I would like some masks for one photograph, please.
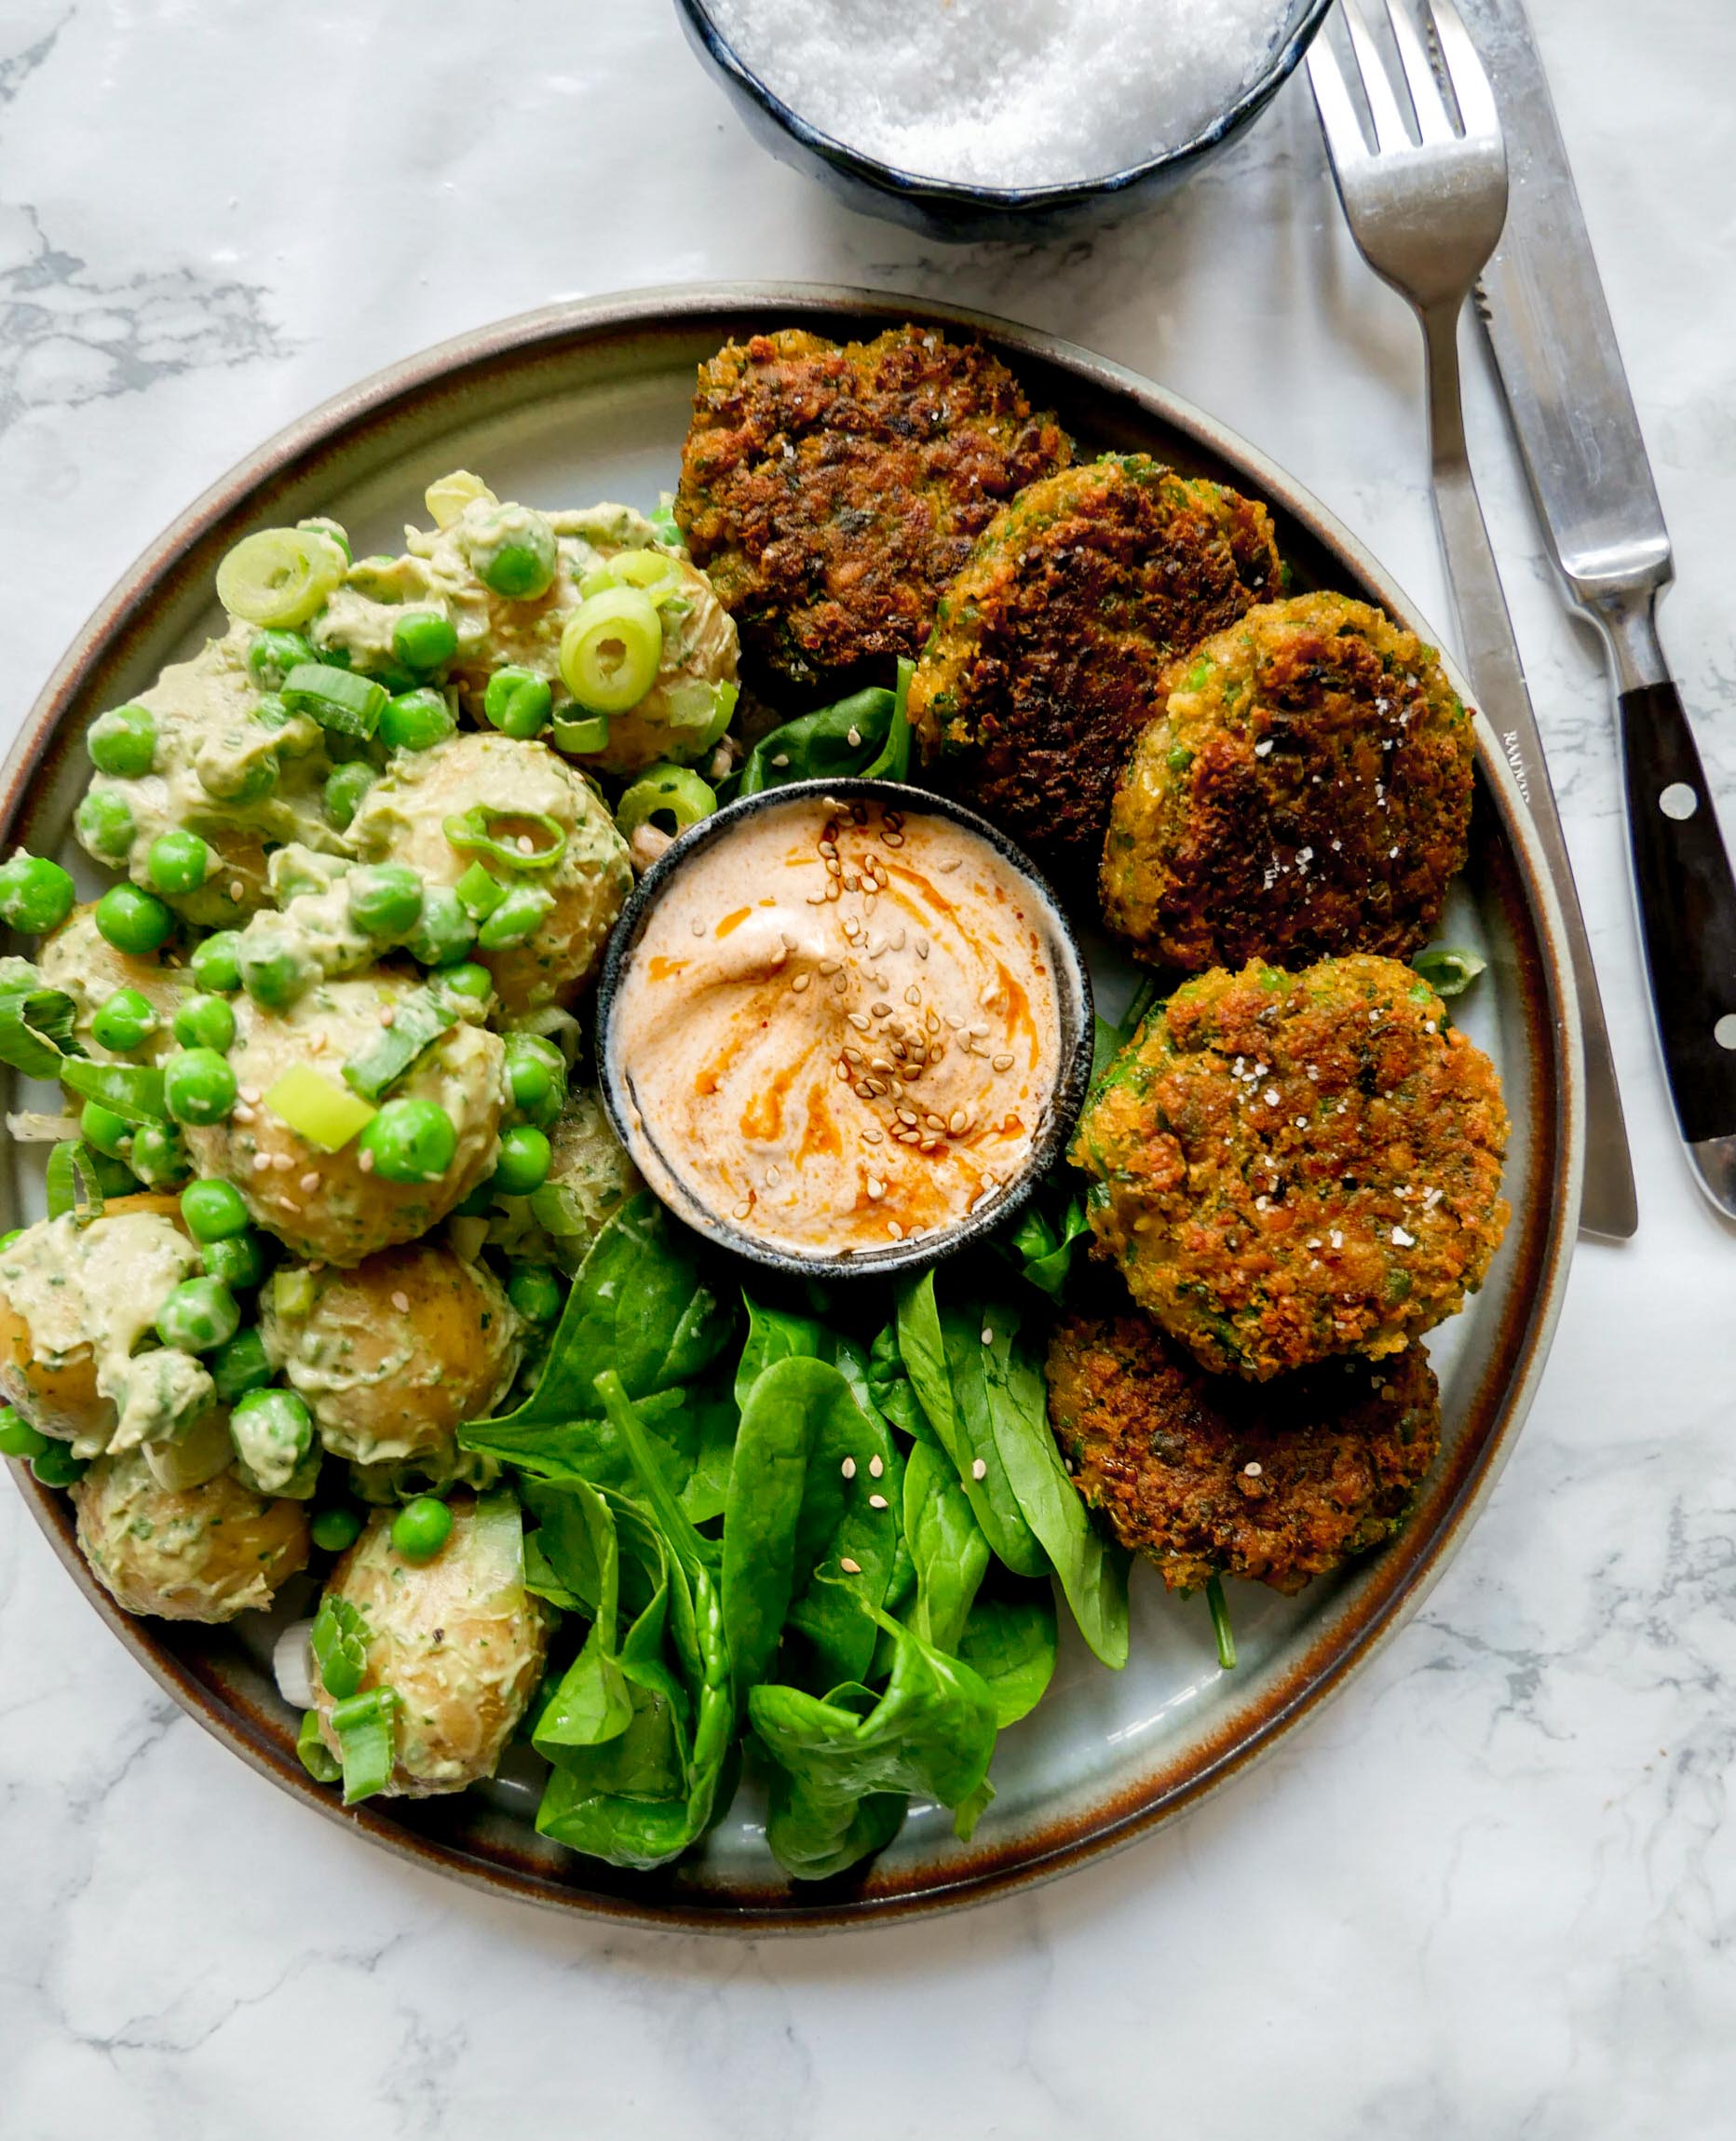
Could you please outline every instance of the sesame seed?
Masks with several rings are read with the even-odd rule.
[[[847,1014],[848,1023],[857,1031],[865,1033],[870,1030],[871,1021],[864,1013],[855,1011]]]
[[[947,1128],[955,1135],[961,1133],[965,1130],[969,1118],[963,1109],[954,1110],[948,1119]]]
[[[272,1164],[271,1155],[264,1152],[258,1152],[253,1157],[251,1164],[254,1172],[262,1174],[270,1171]]]
[[[854,1575],[861,1573],[861,1565],[850,1557],[842,1557],[840,1561],[840,1567],[846,1574]]]
[[[1263,1475],[1263,1466],[1257,1461],[1252,1461],[1243,1467],[1244,1475],[1253,1478],[1257,1478]]]
[[[840,971],[841,963],[834,958],[820,961],[818,970],[822,977],[829,977]]]
[[[872,1477],[877,1479],[883,1476],[885,1468],[883,1459],[877,1455],[871,1457],[869,1469]]]
[[[390,1004],[381,1008],[378,1014],[378,1022],[383,1028],[390,1028],[395,1023],[395,1010]]]
[[[871,1175],[866,1178],[865,1186],[868,1198],[874,1201],[878,1201],[884,1198],[886,1185],[876,1177]]]
[[[1280,1104],[1281,1097],[1277,1088],[1268,1086],[1265,1094],[1266,1104],[1269,1107],[1277,1107]]]
[[[360,1170],[364,1172],[373,1172],[374,1164],[374,1159],[372,1151],[364,1149],[359,1153],[358,1163]]]
[[[986,1461],[979,1457],[973,1461],[971,1468],[971,1475],[974,1480],[980,1481],[985,1478],[987,1470]]]
[[[842,1461],[841,1467],[842,1476],[847,1480],[854,1478],[857,1470],[856,1461],[853,1457],[846,1456]]]
[[[835,1070],[838,1080],[848,1083],[852,1075],[850,1065],[841,1060],[835,1066]]]
[[[1012,1054],[1004,1052],[995,1056],[992,1060],[992,1066],[996,1072],[1004,1072],[1012,1067],[1014,1060]]]
[[[786,752],[780,752],[773,755],[771,762],[773,766],[781,768],[787,766],[790,763],[790,754]]]
[[[985,1346],[993,1345],[995,1335],[992,1327],[984,1325],[980,1334],[981,1343]]]
[[[889,1002],[882,999],[874,1002],[870,1007],[873,1016],[876,1018],[886,1018],[890,1016],[892,1008]]]
[[[744,1219],[750,1216],[752,1208],[750,1203],[746,1201],[740,1201],[735,1207],[733,1215],[738,1219]]]
[[[884,1133],[876,1129],[869,1129],[860,1133],[863,1142],[873,1145],[884,1142]]]
[[[903,1236],[903,1229],[900,1222],[894,1219],[888,1221],[888,1232],[895,1240],[902,1240]]]
[[[262,1098],[262,1092],[258,1087],[250,1085],[241,1085],[238,1090],[239,1098],[250,1104],[257,1104]]]
[[[245,1125],[252,1123],[255,1119],[255,1110],[244,1103],[238,1103],[232,1110],[233,1119]]]
[[[918,1120],[915,1111],[902,1104],[896,1111],[898,1117],[901,1121],[912,1127],[915,1126]]]
[[[705,923],[699,919],[695,919],[691,926],[693,936],[701,937],[705,934]]]
[[[885,1510],[889,1506],[886,1496],[875,1494],[868,1497],[868,1505],[871,1509],[879,1510]]]
[[[952,857],[941,860],[937,866],[940,873],[950,874],[959,867],[963,857]]]
[[[302,1174],[298,1183],[299,1189],[305,1194],[311,1194],[319,1188],[320,1178],[317,1171],[309,1170]]]
[[[403,1290],[395,1290],[390,1297],[393,1308],[400,1313],[407,1313],[410,1307],[409,1295]]]
[[[798,994],[805,993],[810,984],[811,976],[804,972],[793,977],[792,984],[793,992]]]
[[[974,1039],[986,1039],[990,1032],[989,1026],[985,1024],[973,1024],[969,1029],[970,1037]]]
[[[926,961],[929,955],[930,946],[929,941],[925,938],[917,938],[915,947],[917,956],[921,959]]]
[[[843,1050],[844,1058],[850,1063],[859,1064],[864,1060],[862,1050],[851,1045],[846,1045]]]
[[[847,733],[847,741],[851,749],[860,747],[861,741],[861,733],[853,724]]]
[[[288,1172],[294,1167],[293,1157],[288,1153],[278,1153],[273,1157],[271,1164],[278,1172]]]
[[[1263,739],[1255,746],[1255,753],[1256,757],[1264,758],[1269,754],[1274,747],[1274,739],[1268,738]]]
[[[775,1164],[767,1168],[765,1180],[767,1186],[774,1187],[778,1186],[781,1179],[780,1172]]]

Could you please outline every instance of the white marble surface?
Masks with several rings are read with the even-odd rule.
[[[258,1782],[160,1697],[78,1601],[9,1492],[0,1492],[1,2130],[22,2140],[499,2134],[508,2132],[891,2141],[954,2134],[1037,2141],[1088,2132],[1436,2141],[1729,2134],[1736,1866],[1724,1782],[1736,1749],[1736,1495],[1729,1460],[1736,1240],[1701,1207],[1678,1157],[1643,1006],[1604,684],[1591,646],[1558,611],[1483,387],[1475,427],[1488,495],[1606,979],[1642,1185],[1643,1233],[1628,1249],[1581,1248],[1543,1394],[1485,1519],[1423,1612],[1356,1686],[1258,1771],[1154,1840],[1035,1894],[949,1920],[822,1941],[732,1943],[604,1931],[488,1902],[379,1857]],[[1086,245],[949,251],[839,210],[752,146],[685,51],[666,0],[534,0],[408,11],[371,0],[11,0],[0,13],[0,576],[8,624],[0,722],[14,721],[93,600],[163,522],[257,439],[351,378],[454,331],[558,297],[680,278],[781,276],[864,282],[982,304],[1076,337],[1191,395],[1290,466],[1440,615],[1411,321],[1363,270],[1340,226],[1305,91],[1295,84],[1241,148],[1180,198]],[[1736,660],[1728,606],[1728,519],[1736,458],[1736,13],[1720,0],[1535,0],[1681,568],[1664,630],[1727,804],[1736,793]]]

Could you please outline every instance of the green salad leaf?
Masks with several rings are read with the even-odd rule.
[[[1057,1619],[1051,1588],[1028,1585],[1010,1595],[980,1596],[972,1606],[957,1653],[980,1675],[994,1700],[997,1728],[1012,1725],[1034,1709],[1046,1692],[1055,1668],[1058,1642]]]
[[[905,707],[914,663],[900,661],[897,691],[873,687],[785,724],[766,735],[749,754],[735,780],[734,796],[747,796],[772,787],[810,779],[859,777],[907,779],[911,758],[911,732]]]
[[[1444,999],[1449,1000],[1464,993],[1486,969],[1486,960],[1470,949],[1433,944],[1417,953],[1410,962],[1413,969]]]
[[[932,1444],[918,1443],[912,1449],[904,1468],[903,1523],[915,1573],[915,1601],[909,1623],[922,1639],[947,1653],[957,1652],[979,1587],[989,1565],[990,1549],[949,1457]]]

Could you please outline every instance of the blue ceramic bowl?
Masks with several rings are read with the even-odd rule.
[[[1193,140],[1125,169],[1095,178],[1032,187],[997,188],[923,177],[879,161],[822,132],[784,103],[748,68],[718,31],[704,0],[676,0],[680,20],[692,46],[726,89],[753,135],[781,162],[816,178],[848,207],[946,239],[1019,238],[1101,223],[1146,202],[1207,162],[1258,115],[1297,65],[1332,0],[1289,0],[1282,31],[1263,72]]]

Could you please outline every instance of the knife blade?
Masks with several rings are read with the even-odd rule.
[[[1669,537],[1539,49],[1522,0],[1459,0],[1460,10],[1494,81],[1511,170],[1507,228],[1485,272],[1477,300],[1541,528],[1570,602],[1599,628],[1616,690],[1634,881],[1661,1050],[1681,1135],[1701,1186],[1720,1212],[1736,1218],[1736,883],[1692,733],[1656,633],[1655,603],[1674,574]]]

